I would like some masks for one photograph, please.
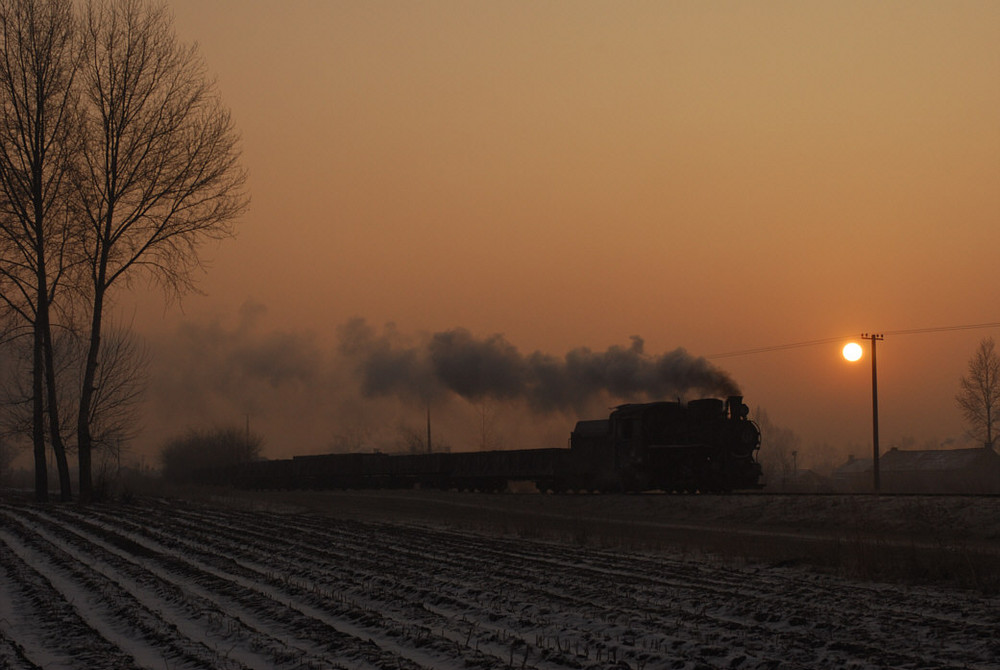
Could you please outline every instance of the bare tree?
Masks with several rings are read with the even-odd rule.
[[[397,428],[398,435],[396,441],[395,450],[405,453],[424,453],[428,452],[428,448],[426,440],[426,434],[424,430],[420,428],[415,428],[403,421],[399,421]]]
[[[788,485],[789,481],[795,477],[796,458],[795,454],[800,450],[801,441],[798,435],[792,430],[778,426],[770,418],[766,411],[758,407],[754,419],[761,430],[761,443],[766,445],[766,449],[760,449],[760,460],[769,488],[782,488]]]
[[[32,342],[27,337],[9,336],[0,341],[0,436],[11,441],[32,441],[33,410],[32,383],[31,373],[34,356],[31,346]],[[22,331],[26,327],[20,326],[14,331]]]
[[[1000,416],[1000,356],[996,352],[994,339],[990,337],[982,340],[976,352],[968,362],[968,374],[960,379],[960,391],[956,396],[956,400],[969,426],[969,434],[983,441],[984,447],[993,448],[994,428]]]
[[[94,448],[102,448],[114,451],[134,438],[139,429],[137,418],[139,404],[145,391],[148,354],[141,339],[128,328],[110,322],[105,328],[97,368],[96,389],[93,395],[90,421]],[[62,330],[55,336],[55,363],[60,417],[68,417],[61,427],[65,442],[72,442],[69,438],[75,431],[76,419],[74,415],[82,388],[81,379],[89,341],[73,330]]]
[[[503,438],[499,429],[499,405],[497,401],[492,401],[484,396],[475,403],[478,418],[477,423],[479,442],[479,449],[484,451],[501,449],[503,443]]]
[[[177,483],[197,482],[209,475],[209,471],[231,470],[235,467],[259,459],[264,439],[259,435],[236,426],[229,426],[210,430],[191,430],[186,435],[172,439],[161,449],[162,474],[164,479]]]
[[[16,446],[0,435],[0,485],[5,485],[10,476],[11,465],[17,456],[17,451]]]
[[[196,47],[178,43],[166,4],[131,0],[93,0],[87,4],[83,24],[83,63],[81,72],[86,116],[79,193],[86,234],[84,243],[90,277],[90,328],[77,423],[81,500],[91,496],[92,407],[99,382],[98,369],[103,319],[112,288],[139,272],[161,284],[171,296],[193,289],[193,274],[201,265],[197,250],[203,241],[230,236],[232,221],[248,204],[243,191],[245,174],[239,165],[238,139],[228,111],[222,105],[213,83],[206,78],[204,65]]]
[[[18,391],[18,384],[26,377],[18,371],[19,358],[16,346],[18,339],[15,334],[20,327],[13,318],[0,319],[0,485],[6,480],[10,473],[10,466],[22,445],[16,439],[25,434],[30,435],[30,417],[27,422],[29,426],[27,432],[23,428],[23,413],[20,411],[24,394]]]
[[[329,445],[330,451],[336,453],[354,453],[363,451],[372,441],[372,430],[367,426],[359,422],[352,425],[347,425],[332,436]]]
[[[0,293],[3,305],[30,327],[32,338],[32,440],[34,447],[36,496],[40,501],[48,498],[47,471],[45,459],[45,408],[48,404],[49,433],[58,467],[62,500],[71,496],[67,458],[60,435],[52,340],[52,319],[57,292],[73,262],[70,256],[73,227],[68,195],[74,158],[79,149],[76,100],[73,85],[78,59],[72,0],[0,0],[0,197]]]
[[[93,446],[115,451],[135,437],[140,427],[137,421],[139,405],[146,388],[146,372],[149,360],[148,352],[143,343],[132,330],[113,324],[103,335],[94,394],[91,404],[90,426]]]

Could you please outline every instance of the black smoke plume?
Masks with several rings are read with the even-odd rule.
[[[602,394],[624,401],[680,398],[691,395],[720,396],[739,394],[739,388],[726,374],[701,357],[693,357],[681,347],[658,356],[646,354],[641,337],[633,336],[629,347],[612,346],[602,353],[583,348],[574,349],[561,358],[539,352],[524,355],[500,334],[478,339],[465,329],[459,328],[435,333],[415,344],[390,327],[380,335],[362,319],[355,319],[342,326],[339,333],[341,352],[356,364],[364,394],[371,396],[393,396],[427,401],[451,394],[473,401],[488,399],[525,401],[538,412],[579,410]]]

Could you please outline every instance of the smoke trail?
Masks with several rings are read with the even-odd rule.
[[[472,401],[489,398],[502,400],[525,399],[536,411],[545,412],[578,409],[602,393],[623,400],[677,398],[693,393],[724,396],[739,393],[738,387],[727,375],[703,358],[690,356],[682,347],[658,356],[646,354],[642,338],[633,335],[629,347],[613,346],[601,353],[584,348],[574,349],[561,358],[539,352],[523,355],[500,334],[478,339],[465,329],[457,328],[437,333],[415,344],[391,328],[379,336],[363,319],[354,319],[340,328],[340,351],[356,363],[364,394],[371,396],[389,395],[427,400],[451,393]]]

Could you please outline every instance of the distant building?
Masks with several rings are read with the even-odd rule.
[[[913,450],[892,449],[879,456],[880,491],[891,493],[961,494],[1000,493],[1000,454],[987,447],[961,449]],[[848,462],[836,469],[830,478],[837,490],[853,492],[871,491],[873,487],[872,459],[855,459],[851,457]]]
[[[873,490],[872,459],[858,459],[851,455],[846,463],[835,469],[830,476],[830,481],[835,490],[843,492],[864,492]]]

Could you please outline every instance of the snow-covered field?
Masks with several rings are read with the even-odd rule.
[[[421,523],[403,515],[393,523],[363,515],[328,515],[142,500],[130,505],[77,507],[0,501],[0,667],[7,668],[831,668],[1000,668],[1000,598],[942,587],[867,583],[799,567],[777,567],[773,562],[723,561],[688,552],[600,548],[581,540],[532,539],[515,533],[487,532],[468,523]],[[545,502],[525,495],[516,504],[530,508]],[[472,496],[470,519],[487,515]],[[595,496],[581,503],[596,508],[602,501]],[[655,504],[633,497],[631,505]]]

